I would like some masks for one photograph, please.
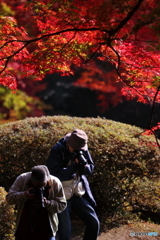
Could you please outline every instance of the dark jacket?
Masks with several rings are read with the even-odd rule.
[[[78,171],[86,191],[85,195],[88,199],[94,208],[96,205],[96,203],[93,196],[86,176],[87,176],[93,173],[94,168],[94,164],[90,154],[88,150],[83,152],[88,164],[85,165],[85,167],[81,166],[78,165],[80,164],[75,164],[68,166],[68,162],[70,161],[71,154],[67,148],[65,138],[62,138],[58,143],[53,146],[49,155],[47,162],[47,166],[51,174],[55,176],[61,180],[59,181],[67,181],[73,179],[74,175]]]

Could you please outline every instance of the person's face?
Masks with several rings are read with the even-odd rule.
[[[76,150],[74,149],[68,145],[68,148],[70,152],[72,152]]]

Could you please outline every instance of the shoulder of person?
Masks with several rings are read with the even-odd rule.
[[[64,138],[61,138],[53,147],[53,149],[56,149],[61,151],[62,150],[66,148],[66,142]]]
[[[50,175],[50,180],[52,184],[57,183],[57,184],[61,184],[61,180],[60,182],[59,178],[55,177],[57,176]]]
[[[29,178],[31,176],[31,172],[26,172],[21,174],[16,178],[18,179],[22,179]]]

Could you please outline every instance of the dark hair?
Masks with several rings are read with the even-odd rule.
[[[37,165],[39,166],[35,166],[32,168],[32,172],[31,177],[32,182],[37,182],[42,184],[47,182],[49,180],[49,176],[50,176],[48,168],[44,165]]]

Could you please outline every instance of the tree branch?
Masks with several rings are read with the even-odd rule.
[[[153,128],[152,127],[153,117],[155,108],[155,104],[157,96],[160,90],[160,86],[158,86],[158,88],[155,94],[152,105],[151,114],[150,120],[149,123],[149,129]]]
[[[139,0],[135,6],[128,14],[120,23],[115,29],[110,32],[111,35],[109,36],[112,36],[116,34],[121,28],[123,28],[126,23],[131,19],[134,14],[140,7],[140,6],[144,0]]]
[[[117,72],[118,75],[124,84],[129,87],[135,90],[139,95],[143,97],[149,102],[151,101],[149,97],[141,94],[137,89],[132,86],[129,86],[131,85],[127,83],[122,77],[120,71],[120,65],[121,59],[120,61],[120,56],[117,51],[116,51],[112,45],[108,46],[110,47],[112,51],[116,54],[117,58],[118,66],[116,67],[115,68]]]

